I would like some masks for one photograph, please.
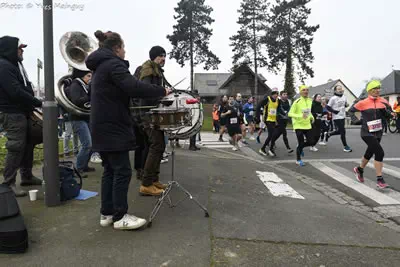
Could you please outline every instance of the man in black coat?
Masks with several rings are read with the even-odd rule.
[[[16,176],[18,169],[20,169],[21,179],[21,186],[42,185],[42,180],[35,177],[32,174],[34,144],[30,138],[31,120],[29,119],[34,108],[42,106],[42,102],[38,99],[34,97],[34,93],[30,82],[28,76],[22,63],[24,49],[27,45],[20,43],[18,38],[8,36],[0,37],[0,124],[3,124],[4,129],[7,134],[7,141],[6,145],[7,151],[7,155],[5,160],[4,177],[4,183],[10,186],[17,197],[28,195],[25,191],[16,189]]]
[[[134,150],[136,145],[133,129],[133,122],[129,108],[130,98],[137,98],[162,97],[171,92],[161,86],[145,84],[136,79],[129,71],[129,62],[124,60],[125,54],[124,43],[119,34],[114,32],[104,33],[98,30],[95,34],[99,42],[100,48],[89,56],[86,61],[87,68],[93,71],[91,86],[91,114],[90,123],[92,135],[92,150],[100,153],[104,170],[102,178],[100,225],[105,227],[113,224],[114,229],[135,229],[144,225],[146,220],[127,213],[128,209],[127,195],[132,172],[129,156],[129,151]]]

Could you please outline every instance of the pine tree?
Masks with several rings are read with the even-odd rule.
[[[239,11],[238,9],[239,17],[237,22],[240,26],[240,28],[237,33],[237,34],[230,37],[233,54],[233,63],[235,67],[241,64],[247,64],[250,66],[254,66],[255,73],[254,90],[252,93],[258,96],[258,67],[263,67],[267,65],[267,59],[262,52],[267,50],[263,46],[260,36],[264,36],[266,34],[268,5],[267,0],[242,0]]]
[[[193,76],[194,68],[196,65],[204,63],[204,69],[208,70],[211,68],[215,70],[221,62],[219,58],[209,50],[209,40],[212,35],[212,29],[208,28],[214,21],[210,15],[213,10],[211,7],[204,4],[204,0],[181,0],[175,10],[176,14],[173,18],[178,22],[173,27],[174,30],[172,35],[166,35],[173,47],[172,51],[169,54],[171,59],[173,58],[183,67],[186,61],[190,60],[190,87],[193,91]]]
[[[268,45],[268,54],[271,68],[277,71],[281,70],[282,65],[286,65],[285,80],[285,88],[291,98],[295,94],[294,85],[294,70],[296,67],[300,80],[303,81],[307,76],[314,77],[314,72],[309,64],[313,62],[314,58],[311,49],[311,45],[313,41],[313,35],[318,29],[320,25],[310,26],[306,23],[311,10],[305,6],[311,0],[294,0],[290,1],[282,0],[276,0],[276,5],[272,8],[269,20],[270,23],[268,33],[263,40]]]

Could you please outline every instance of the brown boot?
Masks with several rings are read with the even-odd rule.
[[[152,183],[154,184],[153,185],[159,189],[165,190],[166,189],[168,185],[166,184],[162,184],[161,182],[157,181]]]
[[[165,190],[162,190],[153,185],[147,186],[148,187],[141,185],[140,188],[140,192],[139,190],[140,195],[145,196],[157,196],[161,195],[164,191]]]

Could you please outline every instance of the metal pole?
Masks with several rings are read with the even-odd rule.
[[[43,132],[44,146],[44,168],[45,192],[45,202],[48,207],[60,205],[60,190],[59,186],[58,159],[58,142],[57,125],[58,109],[54,93],[54,69],[53,46],[53,9],[52,0],[43,0],[43,7],[44,5],[43,14],[44,48],[44,67],[45,89],[45,100],[43,104],[43,124],[44,128]]]
[[[38,63],[37,68],[37,74],[38,72],[37,80],[38,78],[37,85],[37,97],[40,98],[40,67]]]

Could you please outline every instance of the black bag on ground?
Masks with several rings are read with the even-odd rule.
[[[82,187],[82,178],[78,171],[76,169],[71,161],[63,161],[59,163],[60,188],[60,200],[62,201],[66,201],[74,198],[78,196]],[[75,173],[78,178],[79,178],[80,182],[79,184],[75,177]]]
[[[11,188],[6,185],[0,184],[0,253],[12,254],[15,253],[23,253],[27,250],[28,246],[28,233],[16,199],[14,193]]]

